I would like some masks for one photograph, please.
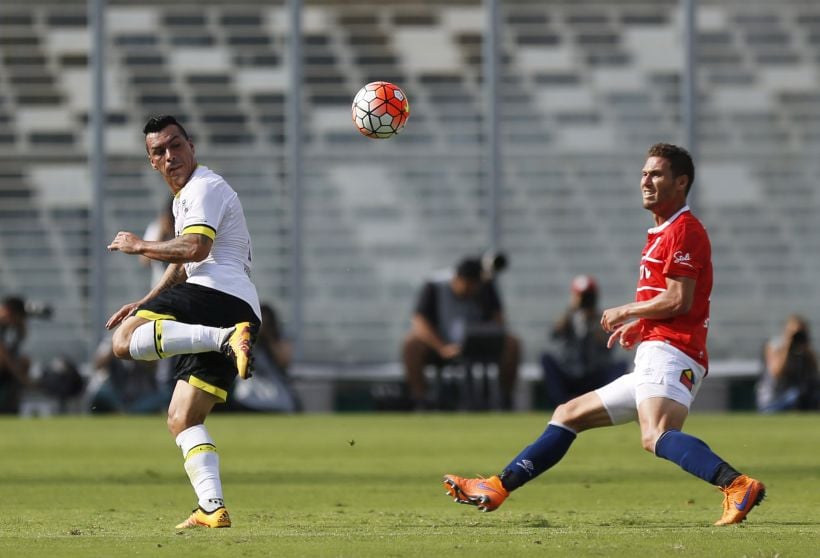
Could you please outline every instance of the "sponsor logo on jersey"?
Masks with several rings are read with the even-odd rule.
[[[674,264],[680,264],[685,265],[691,267],[695,267],[691,263],[691,256],[688,252],[684,254],[682,251],[677,251],[673,256]]]

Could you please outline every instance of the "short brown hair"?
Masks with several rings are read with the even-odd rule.
[[[695,179],[695,167],[691,155],[686,149],[672,144],[662,143],[656,143],[650,147],[647,153],[647,157],[661,157],[667,159],[670,163],[670,167],[675,177],[685,175],[689,178],[686,190],[687,196]]]

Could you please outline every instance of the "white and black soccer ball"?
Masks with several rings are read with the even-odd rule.
[[[373,139],[385,139],[393,137],[403,128],[410,114],[408,99],[404,92],[397,86],[389,82],[377,81],[368,84],[361,88],[355,96],[352,105],[352,120],[361,134]]]

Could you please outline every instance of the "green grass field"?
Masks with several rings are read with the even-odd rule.
[[[694,415],[686,430],[701,437],[736,467],[767,482],[769,495],[743,525],[719,528],[710,525],[721,514],[721,494],[714,488],[641,450],[637,426],[631,425],[583,433],[562,463],[516,493],[496,513],[482,514],[472,507],[456,505],[445,495],[439,479],[445,471],[467,475],[494,473],[544,429],[546,414],[324,415],[290,417],[216,414],[207,423],[220,451],[226,500],[234,522],[233,529],[176,531],[173,527],[196,503],[177,450],[160,417],[70,418],[0,421],[0,492],[4,506],[0,521],[0,557],[216,556],[238,557],[275,556],[582,556],[783,557],[820,555],[820,438],[817,415],[769,417],[748,415]]]

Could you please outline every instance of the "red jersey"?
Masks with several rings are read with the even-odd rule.
[[[642,332],[644,341],[654,340],[667,342],[680,350],[708,369],[708,357],[706,345],[713,275],[710,240],[701,222],[691,214],[689,207],[685,206],[663,224],[648,230],[647,243],[642,253],[636,296],[636,301],[647,301],[666,290],[666,277],[689,277],[697,280],[691,308],[687,313],[665,319],[643,319]]]

